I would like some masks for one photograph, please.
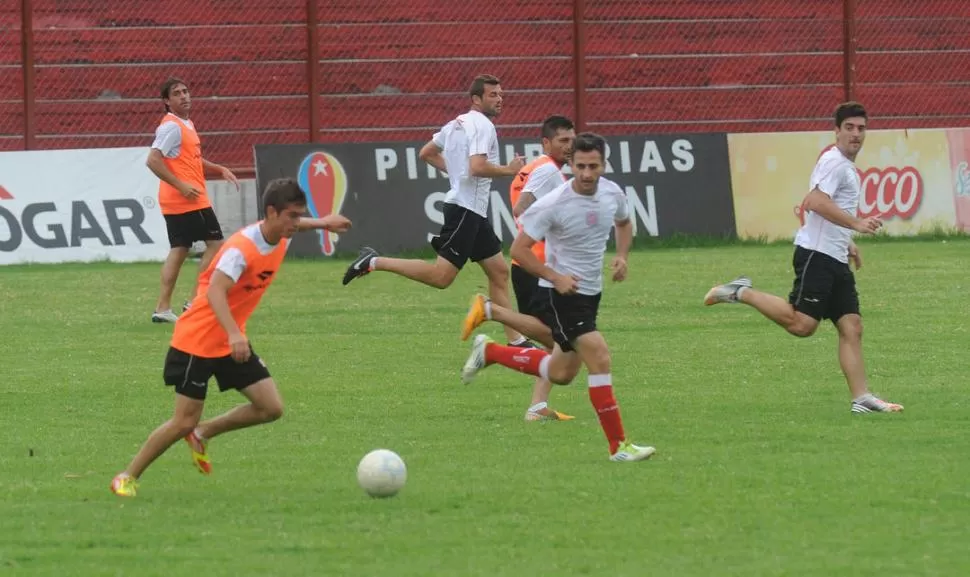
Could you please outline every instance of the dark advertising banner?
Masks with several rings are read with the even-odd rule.
[[[417,158],[423,142],[372,143],[273,145],[255,145],[257,187],[261,192],[274,177],[296,177],[310,200],[310,213],[316,217],[339,212],[354,221],[352,230],[339,236],[327,233],[297,235],[289,252],[298,256],[326,256],[356,253],[361,246],[369,246],[388,254],[429,248],[429,239],[437,233],[443,220],[441,206],[450,185],[446,176]],[[734,235],[735,227],[727,138],[722,134],[669,135],[608,137],[607,177],[625,188],[634,218],[637,236],[706,235]],[[514,238],[515,226],[507,196],[511,177],[494,179],[489,217],[498,237],[508,246]],[[542,153],[539,140],[500,139],[501,161],[505,165],[517,152],[530,160]]]

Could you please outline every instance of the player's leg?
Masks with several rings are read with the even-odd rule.
[[[255,352],[251,352],[250,358],[242,363],[238,363],[228,356],[214,361],[214,373],[221,391],[236,389],[247,398],[249,402],[238,406],[223,414],[201,423],[185,438],[192,452],[193,461],[202,473],[207,474],[211,473],[211,464],[207,450],[208,442],[214,437],[232,431],[275,421],[283,416],[283,402],[276,385],[263,361]]]
[[[462,370],[462,381],[466,384],[470,383],[481,370],[496,363],[520,372],[542,378],[555,384],[568,385],[575,378],[582,366],[581,360],[571,348],[564,350],[557,341],[551,352],[539,348],[506,346],[495,342],[485,335],[478,335],[474,340],[470,354]]]
[[[342,283],[346,285],[353,280],[374,271],[390,272],[435,288],[444,289],[451,285],[471,255],[479,226],[484,220],[481,216],[451,203],[444,203],[442,210],[444,222],[438,236],[434,237],[430,243],[439,255],[433,263],[418,259],[403,259],[380,256],[374,249],[367,247],[362,248],[359,255],[346,270]]]
[[[619,407],[614,395],[611,368],[611,355],[605,339],[596,327],[600,296],[572,295],[567,297],[559,296],[552,301],[562,323],[564,335],[569,338],[588,372],[588,395],[608,442],[611,460],[622,462],[648,459],[656,450],[652,447],[635,445],[626,438]]]
[[[904,406],[894,403],[886,402],[871,393],[868,386],[862,349],[863,325],[854,276],[847,265],[843,265],[836,274],[836,282],[833,289],[826,317],[833,319],[839,335],[838,353],[840,366],[845,376],[852,400],[851,409],[853,413],[886,412],[901,412]]]
[[[511,301],[509,291],[509,267],[503,255],[501,242],[496,235],[489,220],[485,219],[478,229],[476,238],[470,254],[471,261],[479,263],[489,281],[488,293],[492,302],[507,309],[511,309]],[[522,346],[527,344],[524,336],[508,325],[504,325],[507,341],[514,346]]]
[[[728,283],[712,287],[705,297],[705,306],[721,303],[742,303],[750,306],[794,336],[803,337],[811,336],[817,329],[824,307],[822,299],[827,298],[834,280],[821,257],[827,256],[796,247],[793,264],[796,275],[792,291],[788,301],[780,297],[754,289],[750,279],[742,276]]]
[[[197,292],[200,275],[208,267],[215,255],[224,243],[224,237],[221,226],[212,207],[200,210],[201,228],[198,240],[203,240],[206,246],[199,263],[198,271],[195,276],[195,280],[189,297],[183,305],[183,311],[188,309]]]
[[[152,317],[152,322],[161,323],[177,321],[177,316],[171,311],[171,301],[180,271],[186,259],[192,243],[190,231],[185,215],[164,215],[166,223],[170,246],[170,250],[161,268],[159,296]]]
[[[462,340],[467,340],[474,330],[485,322],[491,320],[512,328],[518,333],[525,335],[551,349],[554,343],[552,331],[544,321],[534,316],[514,311],[508,308],[499,306],[483,295],[478,294],[473,297],[468,311],[463,319],[461,335]]]
[[[193,357],[170,347],[167,355],[163,374],[167,385],[174,387],[176,394],[174,416],[154,430],[127,467],[112,480],[111,491],[120,496],[135,496],[137,480],[149,466],[154,461],[176,442],[192,432],[198,423],[203,412],[208,380],[211,375],[211,366],[207,360]]]

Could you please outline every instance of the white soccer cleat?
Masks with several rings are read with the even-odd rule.
[[[474,378],[478,372],[486,367],[485,354],[486,345],[495,341],[485,335],[479,335],[475,336],[471,352],[462,370],[462,380],[463,384],[469,384]]]
[[[893,412],[902,412],[904,408],[902,405],[885,401],[868,392],[867,394],[857,399],[852,401],[851,408],[851,413]]]
[[[178,320],[178,316],[169,309],[167,310],[153,313],[151,319],[153,323],[174,323]]]
[[[656,453],[656,449],[651,446],[639,446],[625,440],[618,448],[614,454],[610,456],[610,460],[614,462],[633,462],[646,460]]]
[[[752,283],[749,277],[741,276],[730,282],[712,287],[705,296],[704,304],[709,306],[714,304],[723,303],[738,303],[739,299],[738,294],[741,288],[752,288]]]

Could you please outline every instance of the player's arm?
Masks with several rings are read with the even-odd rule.
[[[228,336],[228,341],[231,348],[231,356],[238,362],[244,362],[250,357],[250,351],[249,344],[247,339],[240,329],[232,315],[228,300],[228,293],[236,281],[219,267],[232,267],[238,270],[240,275],[246,264],[243,260],[241,269],[236,262],[224,263],[228,255],[228,251],[223,256],[216,268],[212,273],[207,294],[208,301],[218,322]],[[242,258],[240,253],[238,259]]]
[[[531,249],[538,241],[523,231],[516,236],[510,249],[511,257],[517,261],[523,270],[535,276],[554,283],[558,273],[541,261]]]
[[[446,166],[445,161],[440,149],[435,141],[431,140],[422,147],[419,153],[419,158],[426,163],[434,167],[442,172],[446,172]]]
[[[352,225],[351,221],[345,216],[337,214],[332,214],[319,218],[301,218],[297,225],[297,231],[322,230],[326,230],[337,233],[343,233],[350,229]]]
[[[632,219],[628,217],[624,219],[615,221],[616,256],[614,257],[612,265],[614,281],[621,281],[626,278],[628,257],[633,238],[633,226]]]
[[[826,191],[834,192],[841,183],[845,173],[837,170],[833,170],[825,175],[804,198],[802,204],[802,210],[814,212],[834,224],[863,233],[873,233],[882,225],[881,221],[877,218],[871,218],[861,219],[852,214],[847,213],[838,206]]]
[[[236,186],[238,192],[240,185],[237,178],[231,170],[221,165],[209,161],[203,158],[202,161],[204,171],[208,172],[210,174],[215,174],[232,183]]]
[[[516,204],[512,210],[513,216],[517,218],[523,214],[537,199],[531,192],[523,190]]]
[[[486,177],[490,178],[508,176],[515,176],[524,165],[523,158],[517,155],[508,165],[496,165],[489,162],[486,154],[475,154],[470,156],[470,164],[469,166],[471,174],[476,177]]]
[[[199,195],[200,191],[178,179],[172,171],[167,166],[164,161],[164,157],[162,151],[156,148],[152,148],[149,153],[146,163],[147,167],[161,180],[172,186],[187,198],[194,198]]]

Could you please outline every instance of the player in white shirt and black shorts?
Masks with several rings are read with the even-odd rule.
[[[519,155],[507,165],[500,165],[498,137],[492,119],[501,114],[503,97],[499,79],[490,75],[480,75],[474,79],[469,91],[472,104],[470,110],[447,123],[422,149],[419,155],[422,160],[449,175],[450,187],[442,209],[444,222],[439,234],[431,243],[438,256],[433,264],[419,259],[403,259],[380,256],[376,250],[364,246],[357,259],[347,268],[342,281],[344,285],[373,271],[388,271],[442,290],[449,287],[469,259],[481,266],[489,280],[489,294],[493,300],[507,306],[510,302],[509,287],[509,270],[502,253],[502,246],[488,217],[492,178],[515,175],[525,164]],[[506,332],[510,342],[524,342],[524,338],[509,328]]]
[[[721,303],[743,303],[751,306],[795,336],[806,337],[813,335],[822,319],[829,319],[837,328],[839,335],[839,360],[852,397],[851,409],[852,413],[901,412],[903,406],[885,401],[870,393],[862,355],[862,321],[854,274],[849,266],[850,260],[858,270],[862,264],[861,254],[852,239],[853,231],[864,234],[873,234],[883,225],[879,217],[857,218],[861,184],[855,160],[864,143],[868,118],[864,107],[856,101],[840,104],[835,113],[835,129],[836,143],[819,157],[810,179],[810,191],[802,203],[805,224],[796,233],[793,260],[795,279],[788,300],[753,289],[750,278],[742,276],[729,283],[713,287],[705,297],[705,305]]]
[[[596,134],[584,133],[576,136],[570,164],[574,177],[531,205],[521,216],[522,230],[513,242],[511,253],[524,269],[539,278],[538,306],[531,316],[512,311],[478,294],[463,322],[463,334],[469,333],[487,320],[497,321],[541,342],[553,351],[500,345],[484,335],[476,336],[471,353],[462,370],[462,379],[467,384],[484,368],[495,363],[563,385],[571,383],[584,364],[588,371],[588,394],[608,442],[610,460],[620,462],[639,461],[649,458],[656,450],[652,447],[635,445],[626,438],[617,402],[613,394],[609,348],[596,324],[603,285],[604,257],[611,231],[616,228],[616,256],[612,261],[613,281],[624,281],[627,271],[627,258],[633,235],[629,205],[625,193],[616,183],[601,177],[605,170],[606,141]],[[541,262],[532,251],[532,246],[541,239],[546,241],[546,263]]]

